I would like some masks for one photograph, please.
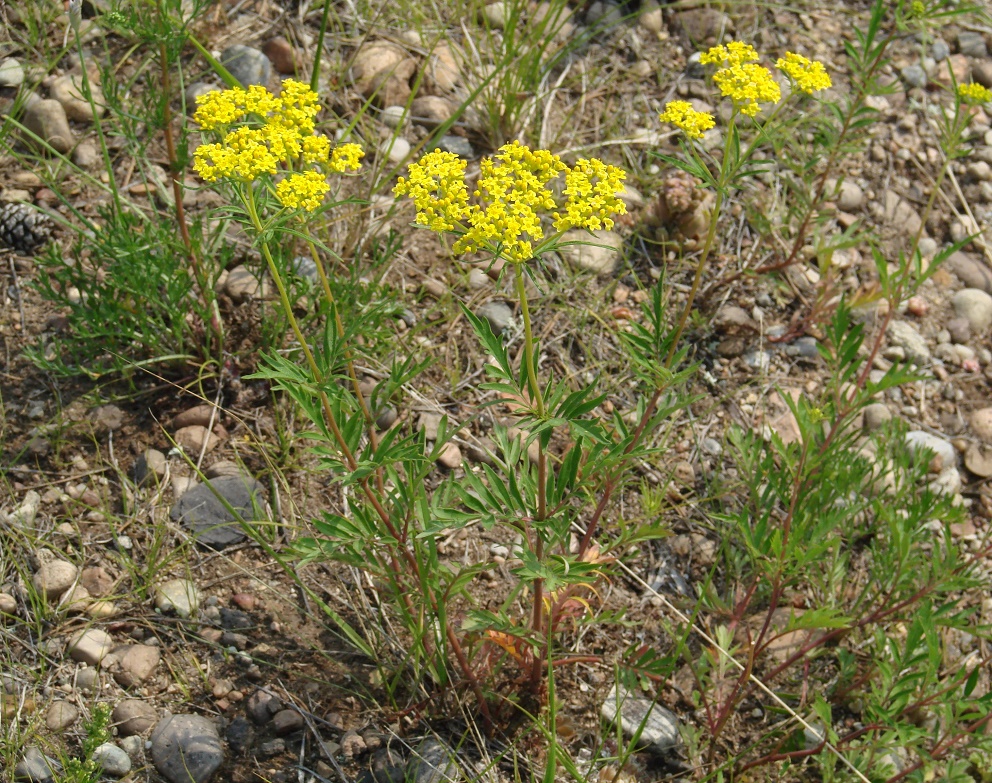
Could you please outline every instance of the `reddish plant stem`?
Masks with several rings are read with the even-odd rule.
[[[171,97],[168,51],[165,43],[161,43],[159,49],[163,107],[163,128],[169,166],[169,173],[172,187],[176,218],[183,244],[202,298],[211,310],[210,327],[217,342],[217,358],[221,358],[223,351],[223,326],[216,308],[216,304],[201,262],[197,255],[190,235],[183,202],[183,186],[172,128]]]

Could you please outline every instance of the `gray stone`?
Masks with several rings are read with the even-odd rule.
[[[8,57],[0,62],[0,87],[18,87],[24,82],[24,68],[17,59]]]
[[[927,77],[926,72],[922,66],[914,64],[904,67],[900,72],[901,77],[908,87],[915,88],[924,88],[927,83]]]
[[[888,408],[884,403],[874,403],[867,406],[864,410],[864,429],[869,432],[873,432],[882,428],[892,417],[891,413]]]
[[[243,87],[254,85],[267,86],[271,76],[272,66],[267,56],[261,51],[252,47],[240,45],[234,45],[227,48],[221,53],[220,62]]]
[[[393,748],[388,747],[380,749],[373,753],[370,764],[373,779],[375,783],[403,783],[407,780],[406,767],[400,755]]]
[[[969,57],[980,59],[987,57],[988,53],[988,49],[984,38],[981,33],[973,31],[964,30],[959,32],[957,40],[960,53]]]
[[[94,667],[99,665],[111,651],[114,645],[112,637],[105,632],[95,628],[89,628],[78,632],[71,638],[68,648],[69,655],[75,660]]]
[[[930,49],[930,56],[938,63],[946,59],[950,54],[950,47],[943,39],[937,38],[932,43]]]
[[[426,411],[421,413],[418,422],[418,428],[424,430],[426,440],[432,441],[437,439],[440,425],[443,415],[435,412]]]
[[[461,780],[458,766],[454,759],[454,753],[446,745],[434,738],[427,738],[413,753],[407,767],[407,780],[413,783],[450,783]]]
[[[78,708],[70,702],[58,700],[51,703],[47,711],[45,720],[47,728],[54,732],[61,732],[74,724],[78,718],[79,714]]]
[[[99,672],[94,668],[85,668],[78,671],[75,678],[75,686],[78,691],[85,694],[93,693],[99,690],[100,686],[100,679]]]
[[[618,685],[615,690],[611,691],[601,708],[601,714],[604,720],[614,724],[618,722],[625,736],[632,737],[639,734],[639,744],[658,754],[665,754],[681,745],[678,717],[669,710],[646,698],[632,694]]]
[[[861,208],[864,200],[864,193],[860,186],[849,180],[844,180],[840,186],[836,202],[839,209],[848,212],[852,212]]]
[[[61,103],[55,100],[47,99],[37,99],[27,104],[22,121],[25,128],[57,152],[65,154],[73,148],[73,135],[68,123],[66,112]],[[34,142],[29,136],[28,140]]]
[[[771,354],[767,351],[754,350],[746,353],[742,358],[746,366],[754,372],[764,372],[769,369],[771,362]]]
[[[40,593],[44,594],[47,599],[52,600],[57,598],[67,591],[75,582],[78,572],[77,566],[67,561],[59,559],[52,559],[43,563],[34,576],[32,582],[35,589]]]
[[[903,321],[891,321],[886,330],[891,344],[900,347],[904,350],[908,361],[921,366],[929,363],[931,356],[929,348],[926,341],[913,324]]]
[[[24,755],[14,768],[13,777],[14,781],[32,781],[32,783],[49,783],[55,779],[55,775],[62,769],[57,761],[46,756],[36,746],[30,746],[25,749]]]
[[[118,744],[127,754],[133,762],[143,762],[144,758],[144,750],[145,744],[143,739],[139,736],[127,736],[119,739]]]
[[[125,699],[116,706],[112,714],[112,721],[117,726],[119,734],[126,737],[143,734],[155,725],[158,715],[154,707],[147,702],[136,699]]]
[[[200,600],[199,593],[195,585],[192,581],[184,579],[174,579],[155,586],[155,602],[156,608],[163,612],[172,611],[184,620],[195,614],[199,606]]]
[[[393,128],[397,128],[405,124],[407,112],[405,106],[388,106],[381,111],[380,120],[388,127]]]
[[[299,277],[307,279],[314,283],[319,282],[319,274],[316,262],[310,256],[297,256],[292,261],[290,267],[292,272]]]
[[[974,65],[972,69],[972,76],[975,81],[987,88],[992,89],[992,62],[984,61]]]
[[[443,136],[438,140],[436,148],[457,155],[462,158],[470,159],[476,155],[470,143],[465,137],[449,134]]]
[[[924,431],[914,430],[907,433],[905,442],[910,452],[915,455],[924,450],[928,450],[941,459],[941,469],[954,466],[957,459],[957,452],[951,443],[937,436]]]
[[[216,726],[213,722],[199,715],[167,715],[157,725],[150,739],[152,760],[159,773],[172,783],[204,783],[212,777],[224,761],[224,752]]]
[[[972,331],[983,338],[992,324],[992,296],[980,289],[969,288],[957,292],[952,300],[956,315],[967,320]]]
[[[238,716],[231,723],[226,730],[225,735],[231,753],[236,756],[240,756],[250,749],[254,737],[254,731],[247,719],[242,716]]]
[[[496,2],[487,3],[483,8],[481,14],[484,21],[490,28],[501,30],[505,28],[507,17],[507,11],[506,4],[500,0],[496,0]]]
[[[263,690],[259,689],[254,692],[249,698],[246,707],[247,714],[257,725],[263,725],[272,720],[273,716],[283,710],[283,704],[277,697]]]
[[[286,749],[285,741],[281,737],[261,743],[259,747],[260,754],[264,757],[268,758],[282,754]]]
[[[242,541],[248,536],[236,519],[215,495],[215,490],[243,520],[249,523],[260,518],[262,511],[256,512],[254,508],[262,503],[262,485],[253,478],[245,476],[234,476],[213,479],[188,490],[171,509],[171,518],[192,532],[198,543],[218,550]]]
[[[411,143],[404,138],[400,136],[383,141],[379,148],[387,155],[390,162],[394,165],[398,165],[405,161],[410,154],[411,150]]]
[[[576,268],[599,275],[608,275],[614,272],[620,259],[623,246],[623,238],[613,231],[601,230],[590,232],[583,229],[573,229],[565,232],[562,239],[565,244],[561,247],[561,253],[564,259]]]
[[[7,515],[8,522],[13,525],[24,528],[32,528],[41,504],[41,497],[39,493],[33,490],[29,490],[25,494],[21,505]]]
[[[497,336],[510,327],[513,321],[513,312],[510,306],[506,302],[500,301],[488,302],[479,307],[476,312],[477,316],[488,321],[492,330]]]
[[[107,742],[94,749],[92,756],[93,761],[102,768],[103,772],[112,777],[122,777],[131,771],[132,763],[130,757],[123,749],[112,743]]]
[[[946,261],[948,268],[968,287],[982,290],[992,295],[992,271],[978,255],[957,251],[949,256]]]

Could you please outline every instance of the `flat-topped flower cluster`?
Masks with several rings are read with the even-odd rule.
[[[285,175],[275,186],[276,196],[286,208],[315,211],[329,189],[324,173],[342,173],[358,169],[364,152],[358,144],[346,144],[333,148],[328,137],[315,133],[315,119],[319,110],[318,95],[307,85],[294,79],[286,79],[278,96],[261,86],[214,91],[198,97],[194,118],[203,131],[215,133],[222,141],[200,145],[194,154],[194,168],[205,181],[214,182],[223,179],[247,183],[266,175],[273,177],[281,173]]]
[[[778,103],[781,98],[781,90],[771,71],[757,63],[760,57],[756,49],[748,43],[733,41],[727,44],[712,47],[700,56],[700,64],[719,66],[712,77],[722,95],[731,99],[736,110],[745,115],[755,117],[763,104]],[[787,76],[796,90],[808,94],[827,89],[832,85],[830,77],[822,63],[788,51],[785,56],[777,60],[776,67]],[[715,120],[712,114],[695,110],[689,102],[676,100],[668,103],[660,119],[676,126],[690,138],[701,138],[704,132],[715,126]]]
[[[626,172],[596,159],[579,159],[572,168],[548,150],[532,150],[517,142],[504,145],[493,157],[481,161],[479,178],[471,201],[465,179],[466,162],[452,153],[437,151],[428,153],[409,167],[409,176],[399,178],[393,193],[412,197],[417,211],[416,222],[440,233],[453,233],[459,236],[452,249],[457,254],[486,250],[512,263],[524,263],[534,257],[536,245],[546,238],[541,220],[542,213],[548,214],[557,233],[571,228],[610,229],[614,224],[612,216],[626,213],[624,202],[619,198]],[[564,180],[563,198],[556,198],[547,185],[563,173]]]

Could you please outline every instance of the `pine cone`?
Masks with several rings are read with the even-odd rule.
[[[30,254],[49,240],[51,233],[51,224],[44,214],[23,203],[10,203],[0,208],[0,244],[8,246],[21,254]]]

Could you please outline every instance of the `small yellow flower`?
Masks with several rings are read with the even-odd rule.
[[[437,151],[423,155],[417,163],[411,163],[409,167],[409,179],[400,176],[393,192],[396,196],[409,195],[413,200],[417,211],[416,222],[438,232],[451,231],[466,218],[468,211],[468,195],[464,177],[466,162],[453,153]]]
[[[734,41],[725,45],[712,46],[707,52],[700,54],[700,63],[704,65],[711,64],[726,66],[732,66],[750,62],[755,62],[759,59],[759,55],[752,45],[738,41]]]
[[[545,150],[533,151],[516,141],[502,146],[493,158],[483,160],[480,165],[480,175],[475,195],[483,204],[469,212],[468,221],[471,227],[453,246],[453,253],[466,253],[486,248],[512,263],[523,263],[533,258],[533,241],[543,239],[544,235],[538,214],[538,210],[550,210],[557,206],[551,193],[546,187],[547,183],[567,168],[560,158]]]
[[[673,124],[684,132],[690,138],[701,138],[705,131],[715,127],[715,119],[711,114],[694,110],[690,102],[677,100],[669,102],[666,106],[665,111],[658,117],[661,121]]]
[[[561,232],[573,227],[594,230],[602,228],[609,230],[613,228],[614,222],[610,216],[626,214],[625,203],[616,195],[622,191],[626,172],[619,168],[595,159],[580,159],[566,174],[566,185],[564,193],[567,198],[564,215],[556,211],[553,215],[555,229]]]
[[[761,103],[775,103],[780,100],[781,92],[770,71],[765,67],[751,63],[744,63],[727,66],[714,74],[714,82],[725,97],[730,97],[742,113],[753,117],[759,112]]]
[[[779,59],[776,63],[777,68],[787,74],[799,90],[808,94],[821,90],[827,89],[832,86],[831,80],[823,64],[818,61],[813,61],[801,55],[787,51],[785,57]]]
[[[970,83],[966,84],[959,84],[957,88],[958,95],[962,102],[971,105],[976,105],[992,101],[992,91],[978,83]]]
[[[237,162],[237,156],[229,149],[218,143],[200,145],[195,151],[193,168],[205,181],[212,182],[231,176]]]
[[[255,180],[261,174],[275,175],[279,159],[270,150],[266,142],[266,135],[263,130],[242,126],[231,132],[225,137],[223,145],[231,151],[236,157],[236,162],[229,176],[248,182]]]
[[[243,118],[245,113],[243,101],[240,94],[244,92],[239,89],[221,91],[215,90],[197,97],[196,102],[198,107],[194,115],[194,119],[203,130],[212,130],[218,127],[229,125]]]
[[[358,170],[360,167],[360,160],[365,154],[360,145],[352,143],[346,143],[334,149],[330,156],[329,167],[332,171],[339,173]]]
[[[319,172],[311,171],[291,174],[276,185],[276,195],[280,202],[286,207],[293,209],[301,208],[306,211],[313,212],[319,207],[325,195],[329,190],[329,186],[323,176]]]
[[[330,153],[330,140],[325,136],[317,134],[304,137],[302,141],[301,151],[304,162],[311,163],[327,163]]]

